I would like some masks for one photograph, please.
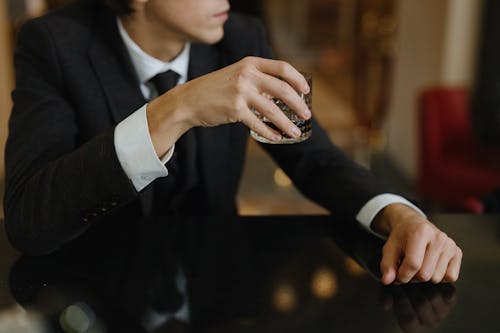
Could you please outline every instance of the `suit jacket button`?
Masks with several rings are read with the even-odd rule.
[[[107,212],[108,210],[108,208],[104,207],[102,207],[101,210],[101,212]]]
[[[82,220],[82,221],[86,223],[90,221],[89,220],[87,217],[83,217]]]

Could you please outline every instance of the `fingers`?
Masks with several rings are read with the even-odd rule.
[[[381,281],[385,285],[391,284],[396,279],[397,271],[400,259],[402,254],[402,250],[396,242],[390,240],[383,246],[382,260],[380,266],[382,277]]]
[[[255,97],[256,94],[276,97],[300,117],[304,120],[310,119],[311,115],[306,104],[299,94],[309,92],[310,88],[304,76],[286,62],[252,57],[248,57],[236,63],[198,78],[176,88],[176,92],[182,101],[181,105],[185,112],[179,112],[182,116],[182,123],[190,127],[199,126],[214,126],[242,121],[249,127],[270,141],[270,136],[276,138],[279,133],[273,132],[257,121],[256,115],[251,115],[250,108],[255,108],[264,116],[269,119],[288,136],[292,138],[300,137],[301,133],[278,113],[276,105],[271,105],[271,101]],[[170,107],[165,113],[177,111],[172,105],[172,103],[161,103]],[[168,95],[164,97],[160,96],[159,100],[168,100]]]
[[[251,61],[255,61],[256,67],[262,72],[272,76],[281,78],[285,81],[289,83],[296,91],[307,94],[310,90],[306,80],[303,75],[298,72],[294,67],[287,63],[283,61],[266,59],[262,58],[250,58]]]
[[[434,283],[438,283],[442,281],[445,275],[449,265],[450,261],[454,256],[456,251],[455,248],[454,243],[451,239],[448,241],[453,242],[453,246],[448,246],[443,253],[441,253],[438,259],[436,267],[432,276],[431,281]]]
[[[254,114],[248,109],[248,112],[243,112],[243,113],[240,119],[247,127],[261,136],[271,141],[278,142],[281,138],[281,134],[267,126]]]
[[[459,274],[461,265],[462,257],[462,251],[455,243],[451,238],[446,237],[443,248],[440,253],[436,255],[437,259],[436,265],[434,270],[430,279],[431,282],[435,284],[443,282],[453,282],[457,281]],[[428,273],[427,269],[425,274],[429,274]],[[428,279],[422,281],[430,281]],[[424,274],[418,274],[421,276]]]
[[[413,234],[408,240],[405,250],[404,258],[400,267],[397,274],[397,281],[403,283],[408,283],[422,267],[423,262],[428,242],[425,238],[415,237]]]
[[[459,276],[461,265],[463,255],[462,250],[458,247],[456,247],[455,255],[453,257],[450,261],[448,265],[448,268],[446,272],[444,277],[443,282],[456,282]]]
[[[255,93],[250,96],[249,104],[253,106],[259,113],[267,118],[272,124],[271,126],[276,126],[284,132],[290,137],[296,138],[300,137],[301,133],[300,129],[279,109],[273,101],[257,93]]]
[[[406,283],[412,281],[423,282],[432,281],[433,283],[450,282],[456,281],[459,275],[462,257],[462,252],[456,245],[454,241],[427,221],[428,222],[406,223],[401,224],[399,228],[389,239],[387,243],[388,250],[384,252],[384,256],[388,256],[386,260],[383,257],[381,266],[390,271],[387,267],[394,267],[395,253],[390,253],[389,249],[395,246],[389,244],[399,244],[400,248],[404,249],[402,254],[399,254],[403,259],[397,270],[395,282]],[[383,279],[383,284],[390,280],[389,278]],[[392,262],[391,266],[387,262]]]
[[[294,89],[290,84],[285,81],[269,75],[264,73],[259,73],[258,89],[263,92],[280,99],[295,113],[300,117],[305,120],[309,119],[311,115],[310,111],[304,101]]]
[[[298,92],[303,93],[310,91],[307,81],[299,72],[286,62],[252,57],[247,57],[240,62],[236,69],[236,74],[232,81],[234,85],[236,94],[232,100],[236,104],[227,108],[229,115],[227,119],[231,121],[241,121],[256,132],[271,141],[278,141],[277,135],[282,135],[274,130],[281,130],[290,138],[299,138],[302,134],[300,130],[274,102],[271,97],[279,98],[287,107],[305,121],[311,117],[311,113],[307,105]],[[258,123],[254,114],[249,115],[252,108],[270,122],[266,127]]]
[[[443,252],[446,248],[447,243],[449,239],[445,233],[441,232],[433,233],[435,236],[427,245],[425,256],[422,265],[420,269],[416,275],[416,279],[420,282],[427,282],[434,278],[436,274],[436,270],[440,259],[446,251]],[[439,266],[440,270],[443,266]],[[451,257],[446,258],[449,260]],[[444,268],[445,272],[446,268]]]

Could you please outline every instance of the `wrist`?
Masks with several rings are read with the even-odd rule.
[[[415,220],[410,217],[414,216],[419,218],[423,217],[419,213],[410,207],[402,203],[393,203],[383,208],[375,217],[370,227],[376,232],[385,235],[389,235],[392,230],[399,224]]]
[[[177,140],[187,131],[194,126],[190,124],[188,115],[183,108],[182,103],[178,103],[179,99],[175,95],[173,90],[155,99],[148,104],[146,112],[147,120],[151,139],[156,152],[158,156],[164,156]]]

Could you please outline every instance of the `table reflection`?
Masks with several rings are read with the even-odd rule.
[[[219,220],[214,218],[191,217],[165,220],[159,218],[143,220],[109,221],[92,229],[81,238],[52,254],[44,257],[21,257],[12,267],[9,278],[9,287],[15,299],[27,312],[33,333],[60,332],[263,332],[346,331],[353,327],[373,332],[385,332],[396,320],[406,332],[417,332],[416,320],[424,328],[437,326],[453,308],[453,288],[428,284],[385,288],[377,281],[382,241],[357,228],[356,223],[345,223],[331,217],[243,218]],[[441,301],[438,296],[444,288],[446,292]],[[439,302],[448,306],[436,307]],[[432,308],[433,316],[427,315]]]
[[[455,287],[450,284],[435,285],[429,284],[409,284],[411,285],[390,286],[382,288],[381,299],[382,304],[385,310],[389,311],[393,311],[401,328],[406,332],[411,333],[425,332],[431,329],[438,328],[440,324],[454,307],[457,302],[457,297]]]

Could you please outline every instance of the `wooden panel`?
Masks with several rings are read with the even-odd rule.
[[[13,84],[12,48],[11,41],[11,28],[8,17],[6,1],[1,1],[0,4],[0,198],[2,198],[4,178],[4,148],[7,135],[7,122],[11,107],[11,101],[10,94]],[[0,216],[3,216],[2,206],[0,203]]]
[[[339,1],[335,0],[309,0],[308,5],[309,5],[308,16],[307,46],[317,48],[326,47],[330,47],[333,45],[337,45],[338,39],[338,33],[340,14]]]

